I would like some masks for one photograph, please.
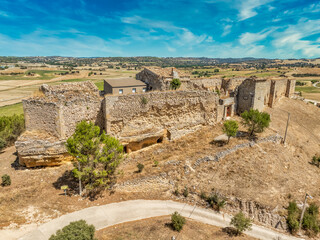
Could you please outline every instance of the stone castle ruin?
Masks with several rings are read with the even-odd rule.
[[[95,85],[90,81],[64,84],[54,86],[42,85],[39,89],[41,93],[31,98],[23,100],[23,105],[27,130],[19,138],[15,145],[17,150],[20,164],[30,167],[59,165],[66,161],[70,161],[70,157],[67,153],[65,145],[66,139],[72,135],[78,122],[85,120],[94,122],[108,134],[118,138],[124,146],[126,152],[136,151],[153,144],[172,140],[193,132],[206,125],[213,125],[236,113],[240,113],[251,108],[262,110],[266,106],[272,107],[279,98],[284,96],[289,97],[294,93],[295,80],[277,79],[240,78],[222,79],[218,78],[206,79],[192,79],[174,68],[157,69],[147,68],[137,74],[137,78],[147,84],[148,91],[144,93],[136,93],[125,95],[107,95],[101,94]],[[168,89],[173,78],[179,78],[183,84],[176,92]]]

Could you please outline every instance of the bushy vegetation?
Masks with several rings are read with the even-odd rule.
[[[320,156],[314,155],[316,156],[313,156],[311,163],[319,168],[320,166]]]
[[[173,228],[173,229],[180,232],[181,231],[183,227],[186,222],[186,219],[177,212],[174,212],[171,216],[171,224]]]
[[[236,229],[236,233],[237,235],[241,235],[242,233],[243,232],[247,230],[251,230],[252,224],[252,222],[250,218],[246,218],[244,214],[242,212],[238,212],[231,220],[230,225],[231,225]]]
[[[297,81],[296,82],[297,87],[298,86],[303,86],[307,84],[305,82]]]
[[[207,194],[205,192],[201,192],[200,197],[208,203],[214,210],[219,211],[226,205],[226,199],[218,193],[216,192],[211,193],[208,197]]]
[[[173,79],[170,83],[170,88],[173,90],[178,90],[176,89],[180,88],[181,84],[181,81],[178,79],[177,78]]]
[[[13,144],[17,139],[20,134],[25,130],[25,126],[24,117],[23,115],[14,115],[12,116],[4,116],[0,117],[0,151],[4,148],[9,146]]]
[[[287,222],[290,232],[293,234],[297,232],[299,228],[299,220],[301,212],[296,203],[297,202],[289,202],[289,205],[287,209],[288,213],[287,220]]]
[[[319,207],[315,204],[311,203],[305,212],[302,221],[302,228],[306,231],[308,235],[314,235],[319,233],[320,229],[320,224],[318,220],[319,211]],[[289,205],[287,209],[288,213],[287,220],[288,226],[291,233],[294,234],[299,230],[299,225],[300,221],[301,211],[298,207],[296,203],[297,202],[289,202]]]
[[[10,186],[11,184],[11,179],[9,175],[5,174],[1,177],[2,179],[2,186]]]
[[[114,179],[114,173],[117,167],[120,163],[123,157],[123,147],[118,140],[104,133],[100,134],[100,128],[91,122],[82,121],[77,126],[75,132],[67,141],[67,149],[70,155],[74,157],[74,168],[72,172],[77,179],[79,179],[89,193],[93,195],[109,185]]]
[[[246,111],[241,114],[242,120],[243,120],[242,123],[244,126],[248,127],[248,131],[250,136],[255,135],[253,134],[259,132],[263,132],[263,130],[269,126],[271,120],[269,114],[265,112],[260,112],[257,110],[251,109],[248,111]]]
[[[237,122],[233,120],[228,120],[224,122],[223,131],[228,137],[228,139],[227,143],[229,143],[231,137],[237,136],[236,135],[239,127]]]
[[[304,74],[292,74],[293,77],[319,77],[320,75],[320,74],[306,73]]]
[[[144,167],[144,165],[140,163],[137,164],[138,172],[141,173],[143,171]]]
[[[80,221],[71,222],[71,223],[60,230],[59,230],[48,239],[50,240],[96,240],[94,237],[95,232],[95,228],[93,225],[89,225],[83,220],[78,220]]]

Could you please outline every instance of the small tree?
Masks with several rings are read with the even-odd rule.
[[[181,84],[181,81],[178,79],[176,78],[172,80],[170,84],[170,88],[173,90],[177,90],[176,89],[180,88]]]
[[[10,186],[11,184],[11,179],[9,175],[5,174],[2,176],[2,186]]]
[[[251,109],[248,111],[246,111],[241,114],[242,120],[243,118],[242,124],[248,127],[248,131],[250,136],[251,136],[256,132],[261,132],[267,127],[268,127],[271,120],[269,114],[264,112],[260,112],[257,110]]]
[[[244,214],[241,212],[240,212],[234,216],[231,220],[230,224],[235,227],[237,234],[237,235],[241,235],[242,233],[243,232],[247,230],[251,230],[252,223],[250,218],[246,218]]]
[[[50,240],[96,240],[94,237],[95,232],[95,228],[93,225],[89,225],[83,220],[78,220],[80,221],[71,222],[71,223],[60,230],[59,230],[48,239]]]
[[[112,180],[115,171],[123,157],[123,147],[118,140],[104,133],[100,134],[100,128],[91,122],[82,121],[77,126],[75,132],[67,141],[67,149],[70,155],[74,157],[74,167],[73,171],[74,176],[80,180],[80,185],[84,184],[85,188],[90,191],[95,192],[102,190],[103,187],[107,187]],[[79,185],[80,195],[82,190]]]
[[[186,222],[186,219],[177,212],[174,212],[171,216],[171,222],[173,229],[179,232],[182,230],[183,226]]]
[[[138,172],[141,173],[143,171],[144,167],[144,165],[140,163],[137,164]]]
[[[236,134],[238,130],[238,123],[236,121],[232,120],[229,120],[224,122],[223,132],[228,136],[228,140],[227,143],[229,143],[230,138],[236,136]]]
[[[214,69],[215,74],[216,73],[219,72],[219,69]]]

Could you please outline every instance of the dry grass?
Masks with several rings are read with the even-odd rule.
[[[172,236],[177,236],[178,232],[172,230],[170,226],[170,216],[164,216],[162,217],[151,218],[143,220],[130,222],[113,226],[100,230],[96,232],[96,237],[100,240],[155,240],[153,239],[164,240],[171,239]],[[223,240],[227,239],[232,240],[236,239],[239,240],[254,240],[255,238],[244,235],[236,237],[228,235],[225,230],[214,226],[197,222],[190,219],[187,219],[186,223],[183,228],[179,235],[179,240],[192,240],[196,239],[207,240],[211,239],[218,240]]]

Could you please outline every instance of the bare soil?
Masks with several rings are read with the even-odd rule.
[[[135,240],[155,240],[153,239],[164,240],[171,239],[172,236],[177,236],[179,233],[179,240],[192,240],[196,239],[207,240],[211,239],[218,240],[226,240],[224,239],[233,240],[252,240],[257,239],[243,234],[242,236],[232,236],[227,233],[228,229],[224,229],[210,225],[197,222],[190,219],[187,219],[186,223],[180,233],[172,229],[170,225],[170,216],[163,216],[161,217],[151,218],[143,220],[130,222],[113,226],[100,230],[96,232],[96,237],[100,240],[128,240],[126,239]]]

